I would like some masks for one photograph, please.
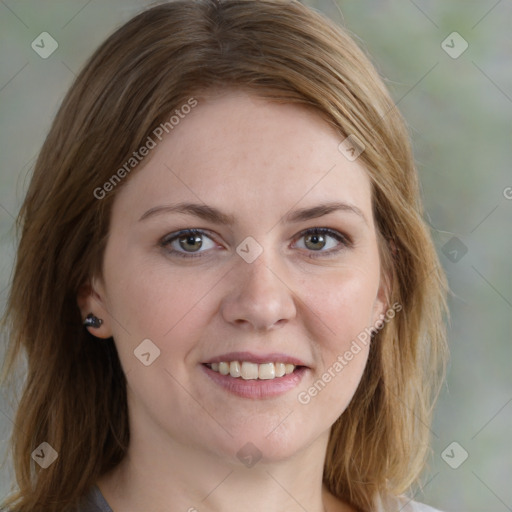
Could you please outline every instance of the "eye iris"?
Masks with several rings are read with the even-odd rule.
[[[310,234],[305,236],[305,246],[311,249],[316,250],[323,248],[325,245],[325,237],[321,234]],[[322,246],[318,247],[312,247],[308,246],[308,242],[310,242],[315,245],[321,244],[320,245]]]
[[[200,235],[187,235],[180,238],[179,239],[179,243],[180,245],[185,251],[190,252],[196,252],[196,250],[200,249],[202,245],[202,240]],[[191,251],[187,250],[190,248],[184,244],[188,244],[192,245],[197,244],[197,246]]]

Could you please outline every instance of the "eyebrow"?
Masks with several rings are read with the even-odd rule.
[[[167,213],[180,213],[194,215],[207,221],[218,224],[225,225],[231,225],[235,224],[235,216],[224,213],[214,207],[203,204],[185,202],[177,203],[178,204],[157,206],[152,208],[147,211],[140,217],[139,222],[158,214]],[[287,213],[281,218],[281,222],[297,223],[316,218],[338,211],[348,212],[359,216],[368,226],[368,222],[363,212],[355,205],[343,202],[335,201],[308,208],[298,209]]]
[[[299,209],[288,213],[282,218],[286,222],[299,222],[320,217],[336,211],[340,211],[352,213],[358,216],[368,225],[368,222],[362,210],[355,205],[343,202],[330,202],[309,208]]]

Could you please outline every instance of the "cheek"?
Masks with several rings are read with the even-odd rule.
[[[124,330],[119,330],[119,335],[125,336],[127,331],[134,337],[155,339],[163,342],[183,324],[190,324],[190,318],[205,314],[203,304],[208,293],[214,289],[219,279],[219,275],[205,272],[200,274],[191,268],[174,268],[163,259],[156,264],[141,258],[132,260],[126,259],[122,265],[112,265],[109,277],[111,293],[111,311],[114,318],[123,324]]]
[[[173,362],[184,361],[207,324],[211,316],[211,312],[207,310],[208,300],[223,274],[203,272],[199,277],[197,270],[172,267],[163,257],[158,261],[126,251],[126,257],[119,259],[117,253],[113,251],[105,257],[104,275],[109,295],[108,307],[112,320],[113,335],[122,366],[127,375],[133,371],[131,379],[139,379],[144,368],[135,356],[143,340],[149,339],[158,348],[153,350],[158,356],[150,366],[153,370],[168,368],[175,372],[182,373],[182,368]],[[142,374],[151,381],[155,371]]]
[[[336,276],[331,275],[329,279],[317,279],[317,286],[308,286],[304,288],[304,295],[307,299],[306,304],[312,311],[308,317],[314,319],[315,327],[309,326],[312,338],[315,342],[319,364],[316,369],[313,381],[300,388],[297,399],[304,412],[313,416],[321,415],[327,425],[334,423],[347,407],[352,399],[362,377],[367,361],[370,348],[370,328],[372,324],[372,314],[377,288],[376,277],[371,273],[366,273],[361,270],[345,269]],[[313,334],[316,328],[317,337]]]
[[[354,268],[345,268],[336,273],[333,273],[304,282],[301,294],[307,306],[314,314],[308,317],[317,319],[318,327],[321,327],[323,347],[330,352],[337,352],[346,350],[346,346],[362,332],[371,326],[378,285],[377,276],[372,272],[367,272],[362,269]]]

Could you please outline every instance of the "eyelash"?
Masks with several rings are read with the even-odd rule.
[[[353,244],[350,238],[337,231],[327,228],[322,228],[317,227],[304,230],[298,234],[297,240],[307,235],[328,235],[342,244],[337,249],[331,249],[327,251],[307,251],[312,253],[308,256],[311,258],[319,258],[332,256],[345,248],[352,247]],[[172,242],[187,235],[192,236],[196,235],[205,236],[211,239],[213,238],[205,231],[198,229],[186,229],[166,236],[161,240],[160,245],[166,249],[171,255],[176,255],[187,259],[201,257],[207,251],[203,251],[194,253],[187,253],[168,248]]]

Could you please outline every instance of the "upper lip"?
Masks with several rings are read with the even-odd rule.
[[[203,364],[237,361],[244,361],[261,364],[272,362],[277,362],[293,364],[296,366],[307,366],[302,360],[284,353],[273,353],[257,354],[246,351],[239,352],[231,352],[216,356],[203,362]]]

